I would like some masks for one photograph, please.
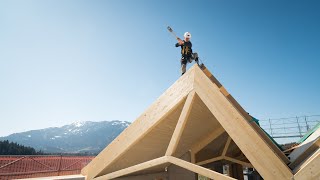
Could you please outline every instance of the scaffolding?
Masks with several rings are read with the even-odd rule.
[[[311,115],[307,116],[300,116],[284,118],[270,119],[260,120],[259,122],[261,127],[273,138],[277,139],[281,144],[286,143],[295,142],[304,136],[306,133],[320,122],[320,115]]]

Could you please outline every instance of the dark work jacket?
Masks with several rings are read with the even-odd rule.
[[[179,43],[176,43],[175,46],[177,47],[181,46],[181,55],[186,58],[190,58],[192,55],[192,45],[191,41],[185,42],[187,41],[182,40],[184,41],[184,44],[183,45],[179,45]]]

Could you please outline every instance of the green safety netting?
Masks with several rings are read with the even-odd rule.
[[[319,128],[320,128],[320,122],[316,125],[314,126],[316,127],[314,127],[310,130],[298,141],[297,140],[297,144],[298,142],[299,144],[303,142],[312,134]]]
[[[259,123],[259,120],[251,116],[252,118],[251,122],[253,122],[257,124],[264,132],[275,145],[282,151],[283,151],[283,149],[270,135],[262,128],[261,127]]]

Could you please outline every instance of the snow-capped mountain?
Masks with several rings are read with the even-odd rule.
[[[42,151],[50,153],[82,153],[86,152],[91,153],[96,153],[100,151],[122,132],[126,128],[131,124],[129,122],[123,121],[114,120],[115,121],[90,122],[92,121],[81,122],[77,122],[67,125],[60,127],[53,127],[44,129],[36,130],[29,131],[20,133],[15,133],[5,137],[0,137],[0,140],[8,140],[22,145],[29,146]]]

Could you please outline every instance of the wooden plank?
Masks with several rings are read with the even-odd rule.
[[[169,162],[183,168],[188,170],[194,172],[212,179],[227,180],[235,180],[235,179],[222,174],[216,172],[205,168],[180,159],[171,156],[169,157],[168,158]]]
[[[304,145],[309,147],[305,148],[307,149],[303,148],[303,151],[300,153],[299,154],[291,164],[289,164],[289,166],[291,169],[295,169],[302,161],[306,160],[308,156],[309,156],[319,149],[320,145],[320,137],[318,137],[314,142],[310,142],[310,146],[308,145]],[[299,150],[298,148],[297,150]]]
[[[174,153],[178,144],[183,131],[189,116],[190,112],[191,112],[191,108],[194,101],[195,92],[193,91],[191,92],[190,92],[185,103],[180,116],[177,124],[171,139],[167,150],[165,154],[166,156],[171,155]]]
[[[196,162],[200,162],[208,159],[216,157],[221,156],[223,150],[226,142],[228,138],[228,134],[225,132],[213,141],[211,142],[205,147],[196,154]],[[229,153],[229,150],[228,151]]]
[[[290,162],[290,161],[287,157],[272,141],[265,133],[261,128],[261,127],[256,124],[256,123],[252,121],[252,117],[245,111],[239,103],[235,100],[231,94],[225,97],[229,100],[240,113],[250,124],[253,128],[259,135],[268,145],[277,155],[277,156],[281,158],[281,159],[285,164],[289,164]]]
[[[285,164],[289,164],[290,162],[290,161],[286,155],[279,149],[265,133],[261,128],[261,127],[256,124],[255,122],[251,122],[250,124],[253,128],[260,136],[276,154]]]
[[[256,124],[256,123],[252,121],[252,117],[245,111],[239,103],[235,100],[231,94],[227,96],[227,98],[241,114],[249,123],[253,128],[259,135],[268,145],[285,164],[289,164],[290,162],[290,161],[287,157],[272,141],[261,128],[261,127]]]
[[[237,159],[225,156],[224,159],[231,162],[239,164],[246,167],[253,168],[252,164],[250,163],[246,163],[248,162],[241,161]]]
[[[220,89],[221,92],[226,96],[230,95],[229,94],[229,92],[223,87],[225,86],[221,86]]]
[[[218,137],[226,131],[221,127],[220,128],[215,131],[214,131],[202,138],[203,139],[192,146],[191,150],[193,153],[197,153],[198,152]]]
[[[315,153],[295,175],[294,178],[296,180],[319,180],[320,178],[320,151],[317,151],[317,153]]]
[[[241,150],[256,169],[257,169],[264,179],[280,179],[287,180],[291,179],[293,175],[291,171],[283,161],[282,161],[256,132],[250,125],[244,117],[230,102],[220,91],[218,87],[211,83],[210,81],[201,70],[196,68],[195,75],[195,88],[196,92],[201,99],[207,106],[229,135]]]
[[[211,80],[211,82],[218,86],[221,93],[224,94],[231,103],[241,114],[248,122],[251,122],[252,118],[243,108],[233,97],[232,95],[228,93],[228,92],[221,84],[211,73],[204,65],[202,68],[202,70],[207,77]],[[259,134],[272,150],[276,153],[278,157],[280,157],[285,164],[289,164],[291,162],[290,161],[284,153],[276,146],[259,126],[255,123],[250,123],[251,127],[252,125],[254,129]]]
[[[225,157],[226,155],[226,153],[230,144],[232,139],[231,138],[230,136],[229,136],[226,143],[222,153],[222,157]]]
[[[176,157],[180,157],[181,156],[190,150],[194,144],[202,140],[204,136],[212,132],[221,127],[219,123],[214,117],[209,110],[196,94],[195,98],[190,115],[188,119],[187,123],[184,128],[183,132],[179,141],[179,143],[175,152],[172,156]]]
[[[163,120],[177,107],[184,101],[189,92],[193,90],[194,76],[194,67],[191,68],[168,89],[140,116],[126,129],[113,141],[94,159],[90,162],[82,173],[88,177],[88,179],[93,179],[94,177],[103,175],[107,173],[106,170],[111,164],[119,158],[135,144],[139,141],[158,124]]]
[[[190,152],[191,156],[191,163],[195,164],[196,162],[195,152],[194,154],[191,150]]]
[[[208,164],[216,161],[222,160],[224,158],[221,156],[217,157],[216,157],[209,159],[196,163],[196,164],[201,166],[202,165]]]
[[[223,86],[222,85],[212,74],[204,65],[202,68],[202,70],[204,73],[211,81],[212,82],[218,86],[219,88]]]
[[[139,141],[132,146],[119,158],[110,165],[104,172],[109,173],[122,169],[138,164],[154,159],[164,156],[168,147],[170,140],[171,139],[180,115],[183,108],[184,103],[181,103],[168,117],[163,120],[158,124]]]
[[[152,160],[136,165],[130,167],[117,171],[110,173],[93,179],[95,180],[99,180],[112,179],[127,175],[132,173],[140,171],[146,169],[150,168],[167,163],[168,163],[168,157],[164,156],[165,157],[162,157]]]
[[[250,121],[251,119],[250,115],[246,112],[238,102],[233,98],[231,94],[229,94],[225,88],[222,85],[213,75],[204,65],[202,68],[202,70],[204,73],[210,80],[213,83],[217,86],[224,96],[226,96],[228,99],[247,120]]]
[[[234,98],[230,93],[227,97],[226,95],[226,97],[230,102],[239,112],[249,123],[252,119],[252,118],[243,108]]]
[[[242,107],[233,97],[231,94],[227,96],[227,98],[241,114],[249,123],[253,128],[259,135],[267,144],[273,151],[285,164],[289,164],[290,162],[290,161],[286,155],[277,147],[261,128],[261,127],[254,122],[253,123],[252,118]]]
[[[300,170],[306,166],[306,163],[307,165],[310,161],[310,160],[314,158],[314,156],[318,156],[316,155],[320,153],[320,148],[318,148],[314,153],[310,154],[309,155],[306,159],[293,169],[293,173],[295,174]]]

